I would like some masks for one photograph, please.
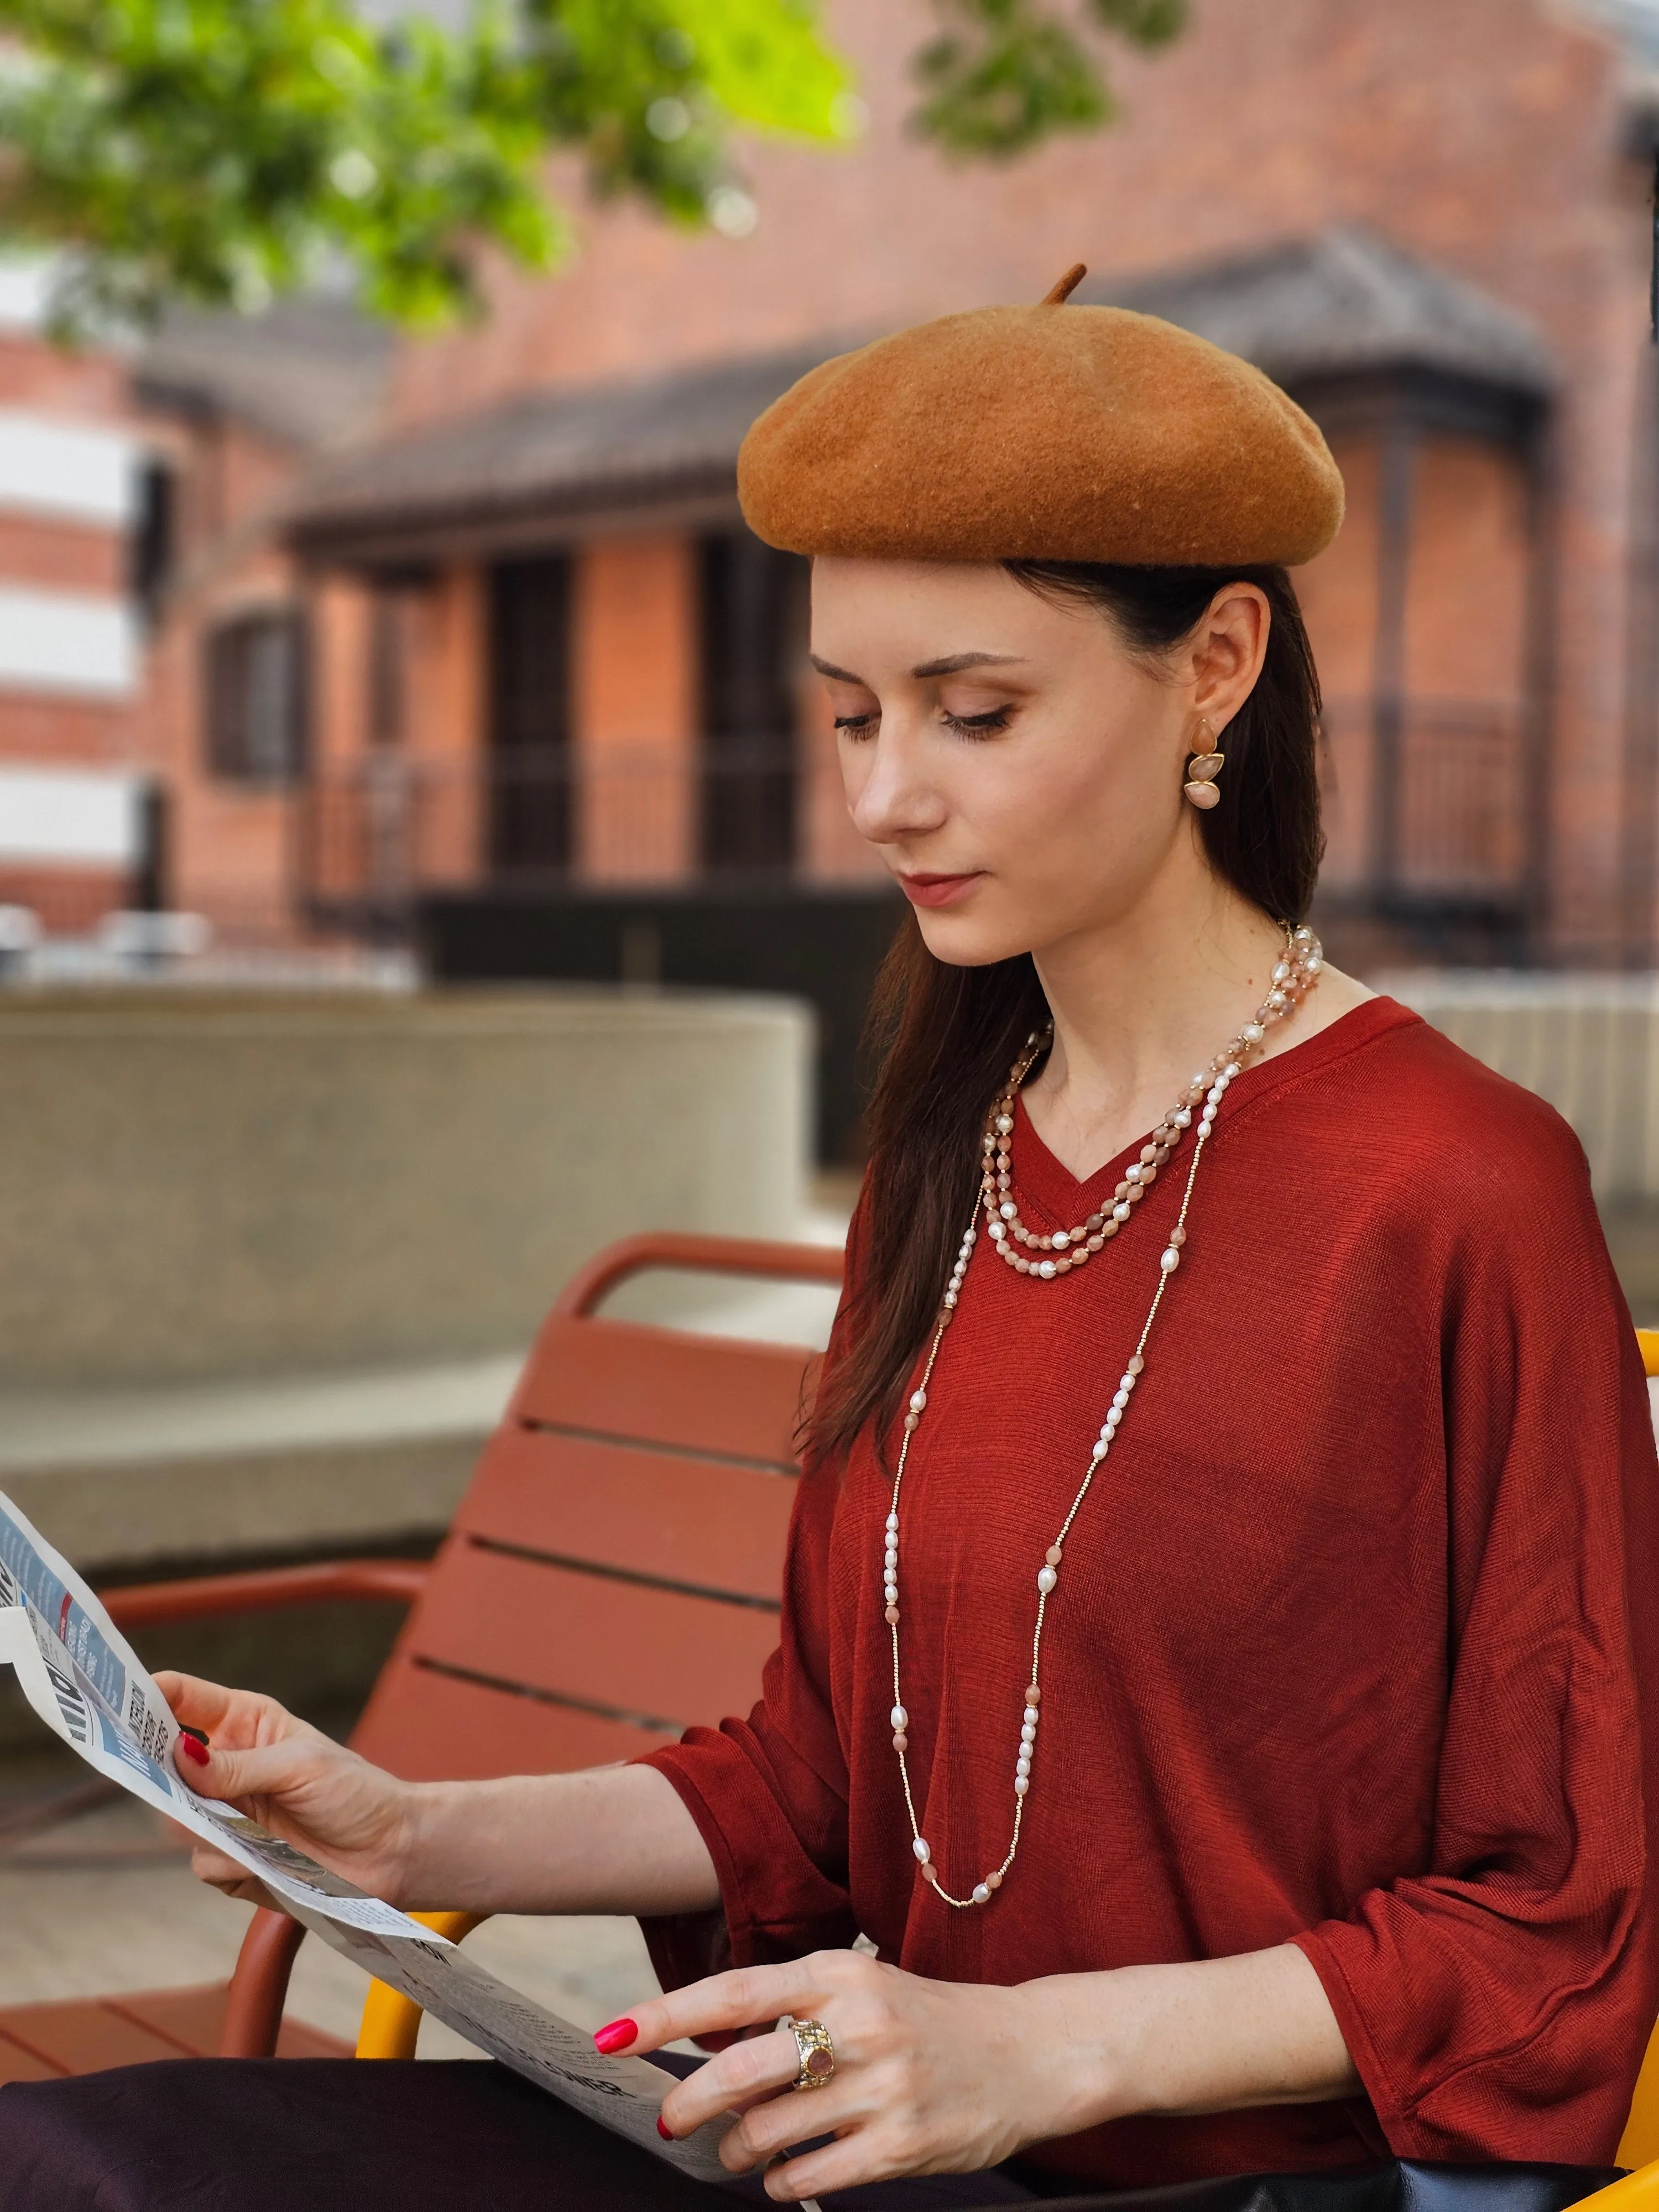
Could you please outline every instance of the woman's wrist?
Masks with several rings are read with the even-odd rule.
[[[1046,1977],[1018,1985],[1008,1993],[1016,2002],[1022,2047],[1032,2055],[1033,2124],[1028,2141],[1069,2136],[1146,2107],[1136,2072],[1136,2009],[1119,2001],[1119,1974],[1109,1972]]]

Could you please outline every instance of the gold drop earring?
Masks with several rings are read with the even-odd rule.
[[[1194,757],[1188,762],[1183,794],[1193,806],[1205,811],[1218,804],[1220,795],[1216,781],[1224,763],[1225,755],[1214,748],[1214,734],[1207,720],[1200,720],[1193,741]]]

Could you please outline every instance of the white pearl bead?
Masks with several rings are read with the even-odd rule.
[[[1056,1271],[1054,1263],[1051,1261],[1044,1261],[1036,1267],[1035,1272],[1044,1279],[1052,1279],[1055,1275]]]
[[[897,1532],[900,1523],[896,1510],[891,1510],[886,1517],[885,1527],[889,1532]]]
[[[1021,1741],[1028,1746],[1035,1741],[1036,1730],[1035,1727],[1031,1723],[1028,1722],[1022,1725],[1021,1735]]]
[[[976,1905],[983,1905],[988,1902],[992,1893],[984,1882],[975,1885],[971,1893],[973,1900]]]
[[[1132,1208],[1127,1201],[1120,1201],[1111,1208],[1111,1218],[1115,1221],[1121,1223],[1126,1221],[1130,1218]]]
[[[1133,1390],[1138,1380],[1137,1371],[1132,1368],[1126,1370],[1120,1382],[1120,1389],[1127,1392]]]
[[[1028,1776],[1030,1770],[1030,1759],[1023,1755],[1017,1760],[1016,1771],[1017,1776],[1022,1778]]]
[[[908,1728],[908,1715],[902,1705],[896,1704],[891,1710],[890,1718],[892,1728],[896,1731],[903,1730]]]
[[[944,1302],[947,1309],[954,1309],[958,1302],[956,1291],[952,1290],[946,1292]]]
[[[1291,970],[1288,963],[1282,960],[1276,963],[1272,972],[1272,980],[1276,984],[1281,984],[1290,978]]]
[[[1070,1234],[1063,1229],[1054,1231],[1051,1241],[1054,1248],[1062,1249],[1067,1247],[1071,1241]]]
[[[1036,1579],[1039,1590],[1045,1595],[1052,1592],[1057,1584],[1057,1572],[1053,1569],[1046,1565],[1038,1571]]]
[[[1112,1406],[1120,1409],[1127,1405],[1128,1399],[1128,1390],[1121,1385],[1118,1390],[1115,1393],[1111,1402]]]
[[[1184,1106],[1176,1110],[1171,1118],[1178,1127],[1184,1130],[1190,1127],[1193,1116],[1190,1109]]]
[[[1174,1273],[1180,1264],[1181,1255],[1180,1251],[1172,1246],[1165,1249],[1160,1258],[1160,1268],[1166,1275]]]
[[[1024,1711],[1024,1723],[1034,1728],[1038,1719],[1038,1707],[1029,1705]]]
[[[925,1391],[919,1389],[912,1394],[909,1402],[912,1409],[919,1413],[924,1410],[927,1402]]]
[[[1212,1085],[1206,1096],[1206,1104],[1212,1107],[1218,1105],[1224,1094],[1224,1085],[1218,1082]]]
[[[913,1853],[919,1863],[926,1865],[931,1858],[931,1849],[926,1839],[919,1836],[913,1842]]]
[[[1139,1183],[1142,1179],[1142,1168],[1139,1163],[1129,1164],[1125,1172],[1125,1180],[1131,1184]]]
[[[1103,1431],[1109,1438],[1121,1424],[1121,1409],[1113,1406],[1108,1413]]]
[[[1022,1796],[1029,1791],[1029,1776],[1016,1775],[1013,1786],[1016,1794]]]
[[[1000,1245],[1006,1239],[1007,1232],[1002,1222],[999,1219],[993,1220],[989,1225],[989,1233],[994,1242]]]
[[[1258,1023],[1252,1022],[1244,1025],[1241,1034],[1247,1042],[1253,1045],[1261,1042],[1265,1032]]]
[[[999,1133],[1005,1134],[1010,1133],[1013,1127],[1012,1117],[1005,1114],[997,1117],[995,1126]]]
[[[1316,976],[1322,969],[1322,958],[1317,955],[1312,955],[1304,963],[1304,972],[1309,977]]]
[[[1223,1071],[1222,1080],[1224,1084],[1228,1084],[1237,1077],[1241,1072],[1239,1065],[1231,1060]]]
[[[1012,1220],[1016,1217],[1018,1209],[1012,1200],[1004,1200],[1000,1205],[999,1210],[1001,1218],[1006,1221]]]
[[[1212,1105],[1206,1105],[1200,1117],[1200,1126],[1202,1130],[1206,1133],[1212,1127],[1216,1116],[1216,1108]]]
[[[971,1248],[976,1240],[977,1231],[976,1227],[970,1225],[965,1232],[963,1241],[964,1248]]]

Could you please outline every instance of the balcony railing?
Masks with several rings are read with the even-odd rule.
[[[1333,701],[1326,711],[1321,766],[1328,854],[1321,886],[1328,893],[1381,905],[1396,902],[1447,907],[1520,908],[1528,896],[1536,827],[1526,720],[1518,704],[1409,699],[1391,708],[1355,701]]]
[[[869,876],[873,863],[848,824],[835,760],[805,762],[777,741],[698,746],[641,745],[579,750],[516,749],[447,758],[386,750],[319,766],[301,795],[297,848],[301,896],[313,912],[369,910],[393,915],[431,891],[489,887],[532,890],[582,884],[662,884],[717,878],[837,881]]]

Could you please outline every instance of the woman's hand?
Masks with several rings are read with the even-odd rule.
[[[904,2174],[975,2171],[998,2163],[1030,2142],[1085,2124],[1076,2112],[1066,2032],[1050,1983],[1020,1987],[947,1984],[911,1975],[854,1951],[830,1951],[789,1963],[721,1974],[637,2007],[630,2054],[652,2051],[678,2038],[771,2022],[783,2015],[821,2021],[832,2038],[836,2070],[824,2087],[794,2094],[800,2061],[793,2034],[786,2029],[734,2045],[672,2089],[661,2108],[664,2130],[678,2137],[729,2109],[744,2114],[721,2143],[721,2160],[734,2173],[763,2166],[799,2142],[832,2133],[840,2139],[767,2172],[768,2195],[785,2203]]]
[[[186,1747],[193,1740],[181,1736],[174,1755],[179,1772],[200,1796],[223,1802],[368,1893],[396,1902],[410,1854],[415,1791],[298,1719],[270,1698],[228,1689],[170,1671],[157,1675],[157,1684],[182,1726],[207,1736],[210,1748],[199,1761]],[[198,1877],[231,1895],[268,1905],[271,1901],[262,1885],[239,1863],[206,1844],[197,1845],[191,1864]]]

